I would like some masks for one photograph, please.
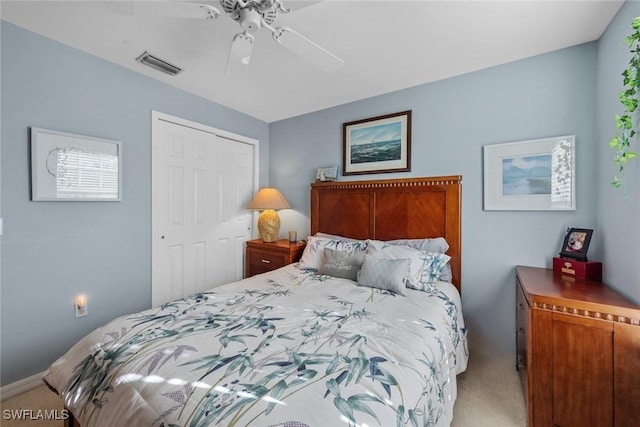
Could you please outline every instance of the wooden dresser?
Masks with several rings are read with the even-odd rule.
[[[640,426],[640,307],[600,282],[583,280],[547,269],[518,266],[516,270],[516,327],[517,367],[523,387],[527,410],[528,426],[561,427],[635,427]]]
[[[246,242],[245,273],[245,277],[250,277],[256,274],[265,273],[295,262],[299,260],[306,245],[306,242],[290,242],[286,239],[278,240],[274,242],[268,243],[263,242],[262,239],[251,240]]]

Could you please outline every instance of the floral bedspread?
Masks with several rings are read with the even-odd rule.
[[[56,390],[82,426],[194,426],[320,427],[331,426],[448,426],[451,421],[456,392],[455,375],[465,370],[467,362],[466,335],[458,293],[452,285],[440,282],[437,295],[408,289],[406,296],[358,286],[354,282],[306,272],[291,265],[275,271],[216,288],[148,310],[116,319],[86,336],[48,369],[42,379]]]

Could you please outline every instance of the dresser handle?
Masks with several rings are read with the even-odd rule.
[[[524,310],[524,306],[523,303],[519,303],[518,305],[518,309],[520,310]]]
[[[262,259],[261,262],[266,264],[270,264],[271,261],[270,260]]]
[[[520,335],[524,335],[525,332],[523,328],[518,328],[517,334]]]

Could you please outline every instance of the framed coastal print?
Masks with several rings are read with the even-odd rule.
[[[342,175],[350,175],[393,172],[406,172],[411,170],[411,110],[350,122],[343,124],[343,162]]]
[[[87,136],[40,128],[31,127],[31,200],[36,201],[120,201],[122,188],[122,149],[120,141]]]
[[[489,145],[483,146],[484,164],[484,210],[576,210],[575,181],[575,135],[562,136],[532,140]]]

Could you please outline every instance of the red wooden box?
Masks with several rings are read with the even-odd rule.
[[[553,270],[562,273],[580,278],[591,280],[601,280],[602,276],[602,262],[586,261],[581,261],[569,258],[555,257],[553,259]]]

